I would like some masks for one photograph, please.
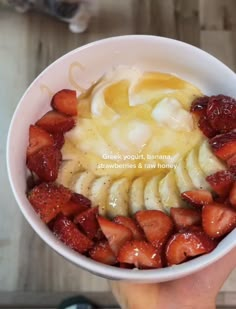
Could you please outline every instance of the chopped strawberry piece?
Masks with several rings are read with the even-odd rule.
[[[49,133],[42,129],[34,125],[30,125],[29,132],[29,145],[27,148],[27,157],[37,152],[41,149],[46,146],[52,146],[53,144],[53,139]]]
[[[59,133],[55,133],[52,135],[53,137],[54,144],[53,142],[54,147],[60,150],[61,150],[61,149],[63,146],[65,142],[64,136],[63,133],[57,132]]]
[[[224,160],[228,160],[229,159],[234,155],[236,154],[236,130],[229,132],[224,134],[218,135],[213,138],[209,141],[211,147],[215,155]]]
[[[107,239],[112,250],[117,257],[117,255],[120,249],[124,244],[126,241],[130,241],[132,238],[132,232],[126,227],[122,225],[112,222],[107,219],[103,218],[105,217],[98,216],[98,222],[100,226],[103,233]]]
[[[52,146],[47,146],[42,148],[37,152],[27,157],[27,167],[33,172],[42,180],[48,182],[55,181],[58,175],[58,173],[62,156],[60,151]]]
[[[154,268],[158,268],[162,267],[162,264],[160,255],[154,247],[150,244],[145,241],[131,240],[133,241],[126,242],[122,247],[119,252],[117,259],[121,263],[131,264],[138,268],[143,269]]]
[[[76,95],[76,91],[67,89],[63,89],[55,94],[52,99],[51,104],[53,108],[59,112],[66,114],[66,115],[75,116],[77,115],[77,105],[78,103]]]
[[[221,132],[226,132],[231,131],[231,130],[236,128],[236,100],[233,98],[227,96],[221,95],[217,95],[219,96],[214,96],[210,97],[207,107],[207,116],[210,123],[213,128]]]
[[[117,263],[116,257],[115,256],[109,245],[108,241],[102,241],[95,244],[95,245],[89,252],[89,254],[92,259],[104,264],[111,265],[113,265]]]
[[[195,99],[192,103],[190,111],[195,114],[201,116],[206,114],[207,106],[209,99],[209,97],[207,96],[202,96],[204,97],[199,97]]]
[[[91,249],[93,245],[93,243],[89,238],[79,231],[79,230],[75,224],[65,216],[61,215],[56,220],[53,227],[53,231],[57,238],[60,240],[72,249],[80,253],[84,253]]]
[[[113,222],[120,224],[130,229],[133,235],[133,239],[138,240],[144,240],[145,238],[143,232],[134,220],[128,217],[120,216],[118,216],[114,218]]]
[[[174,227],[174,224],[171,218],[167,215],[161,211],[157,210],[143,210],[145,211],[140,211],[135,214],[135,217],[137,221],[143,230],[148,241],[155,247],[159,249],[160,248],[165,244],[172,231]]]
[[[203,206],[202,213],[202,224],[203,228],[207,235],[208,235],[213,238],[217,238],[227,234],[228,233],[233,230],[236,226],[236,211],[235,211],[231,208],[228,207],[224,204],[220,204],[214,203],[207,205]]]
[[[99,229],[99,225],[97,220],[98,212],[98,207],[92,207],[94,208],[89,208],[89,209],[77,215],[74,219],[74,223],[79,224],[79,225],[85,233],[90,239],[94,239],[97,234]]]
[[[167,244],[165,253],[168,266],[179,264],[193,257],[198,256],[211,251],[215,248],[216,243],[206,235],[202,232],[186,231],[188,232],[183,232],[172,235]]]
[[[40,119],[36,122],[36,125],[53,134],[56,133],[64,133],[70,130],[74,127],[75,123],[75,120],[71,117],[67,116],[56,111],[49,111]]]
[[[233,207],[236,208],[236,182],[234,182],[233,186],[230,192],[229,199],[230,202]]]
[[[235,154],[227,160],[227,163],[228,167],[235,167],[236,165],[236,154]]]
[[[80,206],[86,208],[83,210],[87,210],[85,209],[91,207],[91,202],[88,198],[81,194],[75,193],[75,191],[72,195],[71,200],[76,203],[80,205]]]
[[[186,191],[182,193],[181,194],[182,199],[194,206],[201,206],[205,204],[208,204],[213,202],[212,194],[209,191],[205,190],[193,190],[191,191]]]
[[[193,209],[181,208],[174,208],[172,207],[170,211],[170,214],[174,222],[177,229],[180,230],[188,227],[194,225],[200,225],[201,223],[201,212],[197,210]]]
[[[216,193],[221,196],[227,196],[232,186],[233,182],[233,176],[231,172],[229,171],[218,171],[220,172],[216,172],[216,173],[206,177],[206,179]]]
[[[50,222],[61,210],[61,207],[66,203],[67,203],[71,196],[71,191],[61,185],[57,185],[54,183],[42,183],[34,188],[29,194],[28,198],[30,202],[35,210],[40,216],[42,220],[46,223]]]
[[[198,125],[200,129],[205,136],[209,138],[211,138],[217,135],[218,131],[217,131],[213,128],[212,127],[209,121],[205,115],[204,115],[202,116],[201,116],[198,122]]]

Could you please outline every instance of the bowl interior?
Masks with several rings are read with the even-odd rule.
[[[119,65],[135,66],[145,70],[166,72],[175,74],[199,87],[203,93],[210,95],[221,93],[236,97],[236,75],[222,63],[210,55],[194,47],[178,41],[164,38],[149,36],[123,36],[102,40],[77,49],[62,57],[45,69],[29,87],[19,103],[12,120],[8,136],[7,155],[7,161],[9,177],[14,195],[23,213],[28,221],[41,238],[60,254],[80,266],[98,275],[115,279],[125,279],[150,282],[155,281],[164,281],[180,277],[193,272],[211,263],[223,255],[236,245],[236,231],[231,232],[212,253],[198,258],[178,266],[164,269],[141,271],[118,269],[95,262],[74,252],[58,241],[41,221],[32,208],[25,195],[26,187],[26,177],[25,154],[28,138],[28,127],[50,109],[50,99],[52,94],[63,88],[75,89],[79,93],[81,88],[87,88],[103,74],[112,67]]]

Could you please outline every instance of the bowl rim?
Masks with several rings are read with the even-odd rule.
[[[7,170],[9,180],[12,191],[16,201],[21,211],[28,222],[37,234],[47,245],[53,249],[60,255],[76,265],[92,273],[105,278],[125,280],[134,280],[137,282],[154,281],[159,282],[171,280],[188,275],[202,269],[216,261],[225,255],[236,246],[236,241],[228,244],[224,251],[220,250],[217,255],[215,252],[217,248],[210,253],[197,258],[197,264],[195,259],[186,262],[175,266],[165,268],[148,270],[137,270],[123,269],[116,267],[103,264],[86,257],[72,250],[56,239],[52,232],[52,237],[48,236],[47,232],[42,230],[37,222],[31,218],[30,214],[26,210],[26,206],[20,201],[18,193],[15,186],[13,173],[11,168],[10,157],[11,140],[13,135],[13,129],[15,121],[18,115],[18,112],[25,97],[37,81],[53,66],[74,54],[86,49],[108,42],[112,43],[113,41],[126,40],[146,39],[163,41],[167,41],[187,47],[216,61],[222,65],[226,72],[236,75],[233,71],[217,58],[197,47],[181,41],[174,39],[152,35],[121,35],[98,40],[95,41],[74,49],[60,57],[53,62],[42,71],[31,83],[27,88],[20,100],[15,110],[11,120],[8,132],[6,152]],[[233,230],[227,237],[233,233],[236,235],[236,230]]]

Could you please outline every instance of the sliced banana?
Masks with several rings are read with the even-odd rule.
[[[108,191],[111,185],[112,179],[110,176],[104,176],[97,179],[93,182],[91,186],[90,191],[89,197],[91,201],[93,206],[98,206],[99,208],[99,214],[103,216],[107,215],[106,214],[106,208],[108,196]]]
[[[67,161],[63,161],[61,164],[56,182],[68,188],[70,188],[72,181],[73,176],[75,173],[82,172],[83,170],[83,168],[81,164],[78,160],[71,160]]]
[[[180,197],[180,193],[176,184],[175,176],[173,171],[171,171],[160,181],[159,188],[159,192],[161,200],[164,209],[168,214],[169,212],[171,207],[176,207],[176,208],[185,206],[183,201],[182,201]]]
[[[128,216],[128,212],[129,196],[128,192],[129,190],[129,182],[126,178],[122,178],[120,179],[115,181],[112,185],[109,192],[108,198],[107,209],[107,213],[108,217],[113,218],[118,215],[127,216]]]
[[[65,160],[78,160],[79,154],[76,148],[72,142],[67,138],[65,138],[65,142],[61,150],[62,155],[62,159]]]
[[[200,166],[206,176],[208,176],[217,172],[221,170],[225,170],[227,168],[226,167],[223,162],[218,159],[213,153],[210,148],[209,144],[207,140],[205,140],[201,145],[199,149],[199,158],[198,156]]]
[[[185,159],[182,159],[178,164],[175,170],[175,175],[176,181],[178,188],[181,193],[185,191],[196,189],[188,173],[186,168],[186,164]]]
[[[140,178],[136,178],[132,183],[129,192],[129,213],[132,215],[136,213],[136,212],[144,209],[144,180],[142,177],[138,177]]]
[[[86,171],[81,173],[80,173],[77,179],[74,184],[73,189],[75,192],[83,195],[89,198],[89,194],[91,185],[94,180],[95,180],[96,176],[92,173],[88,171]]]
[[[197,151],[196,149],[193,149],[188,155],[186,159],[186,165],[188,173],[195,187],[198,189],[210,190],[211,189],[210,186],[205,179],[206,176],[204,174],[201,168],[200,167],[198,160],[198,156]]]
[[[161,180],[163,177],[163,175],[159,175],[152,177],[147,183],[144,190],[144,200],[145,208],[151,210],[159,210],[163,211],[164,210],[160,196],[159,189],[159,184]]]

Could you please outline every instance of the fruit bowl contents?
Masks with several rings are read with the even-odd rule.
[[[156,72],[142,72],[135,68],[119,67],[104,75],[100,80],[78,98],[74,90],[64,89],[56,93],[51,100],[51,110],[29,127],[29,143],[26,156],[26,164],[32,175],[33,182],[28,189],[28,199],[35,210],[56,236],[60,240],[72,249],[102,263],[124,268],[152,269],[176,265],[203,254],[211,252],[223,237],[236,228],[236,100],[225,95],[205,96],[193,85],[173,75]]]

